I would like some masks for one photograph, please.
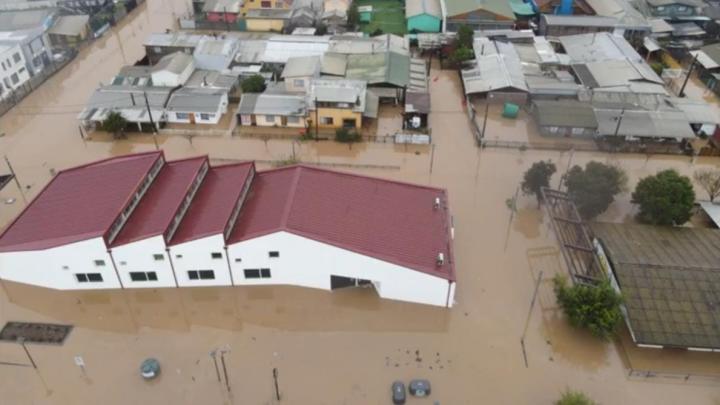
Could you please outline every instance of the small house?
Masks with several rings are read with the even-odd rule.
[[[321,58],[317,56],[308,56],[306,57],[295,57],[288,59],[282,72],[281,76],[285,84],[285,89],[289,92],[306,92],[309,88],[311,80],[320,76],[321,68]]]
[[[304,128],[308,125],[306,121],[307,111],[305,97],[302,95],[284,94],[252,93],[243,93],[237,112],[238,122],[243,126],[264,126],[275,127]]]
[[[407,0],[405,4],[405,12],[407,23],[407,32],[440,32],[442,27],[442,11],[441,0]]]
[[[260,8],[262,9],[253,9],[248,11],[245,15],[247,31],[272,32],[282,32],[284,28],[288,23],[292,14],[292,10],[284,9]]]
[[[219,38],[205,37],[199,41],[193,53],[195,61],[195,67],[199,69],[222,71],[229,68],[234,59],[239,47],[238,40],[229,38]]]
[[[167,104],[166,111],[167,121],[171,123],[206,124],[217,124],[227,111],[228,101],[228,95],[227,91],[223,89],[203,88],[194,88],[186,87],[173,92]]]
[[[466,25],[474,29],[485,29],[512,28],[516,17],[512,9],[508,0],[443,0],[445,8],[446,22],[446,30],[456,32],[460,26]]]
[[[180,51],[188,54],[192,54],[204,36],[195,34],[191,34],[183,32],[174,32],[172,33],[154,33],[149,36],[144,43],[146,54],[148,58],[148,62],[152,65],[157,64],[162,57]]]
[[[598,127],[598,123],[596,119],[592,105],[578,101],[562,100],[537,100],[532,103],[532,111],[539,129],[541,135],[547,136],[582,137],[592,137],[596,134]]]
[[[52,45],[59,48],[74,47],[78,46],[87,39],[90,31],[88,15],[69,15],[59,17],[48,31],[49,38]]]
[[[333,79],[321,79],[312,81],[308,97],[308,119],[313,122],[309,126],[327,129],[345,128],[350,129],[361,129],[363,121],[363,117],[376,118],[378,109],[378,97],[367,90],[366,82],[359,80]]]
[[[182,52],[177,52],[164,56],[152,69],[151,77],[154,85],[159,86],[176,87],[184,84],[193,72],[195,68],[193,56],[187,54]]]
[[[19,44],[14,44],[6,45],[0,44],[0,100],[3,100],[11,96],[14,91],[24,86],[30,79],[30,75],[27,69],[23,53]]]
[[[237,22],[243,4],[243,0],[207,0],[204,4],[202,11],[204,12],[208,21],[213,22],[224,22],[233,24]]]

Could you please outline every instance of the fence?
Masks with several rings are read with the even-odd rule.
[[[232,134],[232,131],[228,129],[216,129],[212,128],[204,129],[188,129],[166,128],[161,128],[158,132],[164,135],[173,135],[194,137],[197,136],[228,136]]]
[[[638,380],[671,383],[677,383],[717,385],[720,381],[720,375],[716,374],[690,373],[668,372],[648,370],[640,370],[630,368],[632,369],[628,369],[628,378]]]

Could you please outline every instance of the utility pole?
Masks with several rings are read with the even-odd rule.
[[[223,18],[225,22],[226,27],[226,31],[230,31],[229,26],[227,11],[227,7],[223,7],[224,12],[223,17]]]
[[[221,382],[220,372],[219,371],[219,367],[217,361],[216,354],[217,356],[217,350],[212,350],[210,353],[210,355],[213,360],[214,365],[218,382]]]
[[[275,392],[276,400],[279,401],[281,400],[279,392],[278,377],[278,370],[277,368],[273,368],[272,372],[273,376]]]
[[[153,133],[153,140],[157,151],[159,148],[157,141],[156,136],[158,132],[153,119],[151,110],[148,99],[147,94],[144,90],[143,94],[147,111],[149,116],[150,123],[152,127]]]
[[[27,205],[27,201],[24,192],[16,174],[7,156],[5,154],[4,158],[10,172],[13,177],[14,181],[16,184],[23,200]]]
[[[228,378],[226,363],[224,358],[224,354],[228,351],[224,349],[220,351],[220,355],[222,367],[226,385],[227,391],[230,392],[231,390]]]
[[[319,109],[317,97],[315,97],[315,128],[315,141],[317,142],[319,139],[319,113]]]
[[[486,126],[488,118],[489,106],[490,105],[489,100],[486,100],[486,106],[484,116],[482,131],[481,135],[481,139],[484,139],[485,137]]]
[[[689,80],[695,65],[696,61],[697,61],[698,53],[696,53],[693,58],[690,64],[687,75],[681,88],[679,93],[679,97],[685,97],[684,91],[687,84]]]
[[[617,124],[614,133],[614,137],[617,137],[619,132],[620,127],[624,116],[625,110],[625,108],[623,108],[618,118]]]

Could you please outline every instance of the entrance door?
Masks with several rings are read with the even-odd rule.
[[[193,113],[189,113],[189,118],[190,124],[195,124],[195,114]]]
[[[356,119],[343,119],[343,128],[349,129],[353,129],[356,128]]]

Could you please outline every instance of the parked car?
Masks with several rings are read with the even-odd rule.
[[[429,380],[419,379],[411,380],[411,381],[408,387],[410,394],[417,397],[424,397],[429,396],[431,392],[431,388]]]
[[[405,404],[406,400],[406,395],[405,386],[403,382],[399,381],[395,381],[392,385],[392,396],[393,404],[398,405]]]

